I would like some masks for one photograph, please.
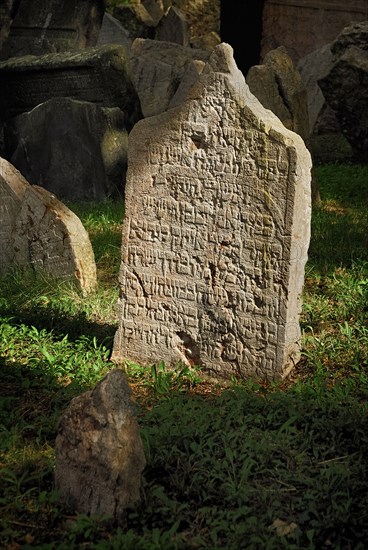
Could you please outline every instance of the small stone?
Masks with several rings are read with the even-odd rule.
[[[118,522],[123,521],[125,509],[139,502],[140,496],[141,476],[146,463],[133,403],[131,399],[131,391],[124,372],[115,368],[91,390],[73,399],[61,417],[59,423],[55,446],[56,457],[55,476],[55,486],[60,495],[60,500],[70,511],[96,516],[112,518]]]

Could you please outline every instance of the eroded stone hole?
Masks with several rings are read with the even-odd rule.
[[[188,362],[192,366],[200,364],[200,353],[198,345],[195,341],[190,335],[185,332],[180,331],[175,334],[181,339],[181,344],[179,344],[180,350],[185,356]]]

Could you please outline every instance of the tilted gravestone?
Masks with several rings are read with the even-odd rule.
[[[83,293],[87,293],[97,286],[96,269],[92,247],[87,233],[78,217],[53,195],[43,188],[36,186],[31,186],[15,168],[4,159],[0,159],[0,196],[1,200],[0,219],[1,252],[0,259],[0,275],[4,275],[11,267],[30,269],[37,273],[43,273],[58,279],[74,281]]]
[[[246,81],[252,93],[257,97],[264,107],[271,110],[287,128],[297,133],[301,136],[308,147],[310,134],[307,93],[304,83],[298,70],[295,66],[285,47],[281,46],[269,52],[265,57],[262,65],[256,65],[250,68],[246,77]],[[318,185],[314,172],[312,172],[311,184],[312,194],[312,200],[315,204],[320,202],[320,197]]]
[[[265,110],[249,90],[242,74],[236,67],[230,46],[222,43],[215,50],[185,102],[179,106],[157,116],[139,121],[130,134],[126,196],[126,213],[122,234],[122,259],[120,275],[120,324],[115,337],[112,360],[118,363],[128,359],[147,365],[162,359],[169,368],[182,363],[201,366],[204,373],[217,378],[240,378],[275,379],[285,377],[299,359],[300,335],[299,318],[305,266],[310,235],[310,155],[300,136],[286,129],[270,111]]]
[[[37,57],[31,56],[11,59],[0,63],[0,117],[10,118],[27,111],[48,100],[57,97],[67,97],[82,101],[88,101],[106,107],[119,107],[126,115],[126,124],[128,131],[141,116],[139,100],[132,84],[129,69],[129,64],[125,47],[120,45],[107,45],[76,52],[53,53]]]
[[[7,157],[31,184],[39,185],[54,193],[62,200],[100,200],[110,196],[123,196],[125,179],[128,138],[124,115],[119,108],[102,108],[93,103],[77,101],[69,98],[54,98],[39,105],[29,112],[21,114],[10,121],[5,127],[5,140]]]
[[[19,4],[19,8],[11,25],[9,35],[0,52],[0,58],[5,59],[27,55],[40,55],[50,52],[77,50],[96,45],[105,9],[103,0],[80,0],[76,2],[61,2],[57,0],[22,0]]]

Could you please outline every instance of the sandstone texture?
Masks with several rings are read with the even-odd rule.
[[[13,240],[16,221],[20,213],[23,199],[28,183],[18,171],[9,163],[4,159],[0,157],[0,237],[1,241],[0,254],[0,276],[3,276],[14,264],[14,253]]]
[[[264,108],[250,91],[234,61],[232,48],[226,43],[216,47],[187,99],[177,107],[137,123],[130,135],[126,192],[126,214],[123,225],[120,282],[120,325],[114,340],[113,361],[118,363],[128,359],[148,365],[162,359],[170,368],[181,362],[187,365],[200,365],[204,373],[216,378],[277,379],[287,375],[300,357],[300,334],[299,319],[305,266],[310,235],[310,197],[311,159],[302,139],[284,126],[274,114]]]
[[[246,81],[252,93],[257,97],[264,107],[271,110],[283,123],[287,128],[297,133],[306,141],[309,137],[309,123],[307,97],[307,92],[299,72],[285,48],[281,46],[276,49],[269,52],[265,57],[262,65],[258,65],[251,67],[246,76]]]
[[[133,42],[130,60],[132,71],[132,76],[134,85],[140,100],[142,112],[145,117],[156,115],[165,111],[168,107],[178,88],[188,66],[193,60],[206,61],[210,55],[209,51],[186,47],[175,43],[144,39],[137,39]]]

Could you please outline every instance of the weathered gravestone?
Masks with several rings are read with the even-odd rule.
[[[80,0],[76,2],[61,2],[57,0],[21,0],[16,15],[11,25],[9,35],[0,52],[0,59],[30,55],[40,55],[51,52],[79,50],[96,44],[104,13],[104,0]]]
[[[251,92],[257,97],[264,107],[271,110],[283,123],[287,128],[297,133],[306,141],[309,137],[309,123],[307,97],[306,89],[298,70],[294,64],[285,47],[281,46],[271,51],[265,56],[262,64],[251,67],[247,73],[246,80]]]
[[[230,46],[222,43],[215,50],[186,101],[180,106],[137,123],[130,135],[126,197],[126,215],[123,226],[120,283],[120,324],[114,341],[113,360],[118,363],[128,359],[147,365],[162,359],[171,368],[179,362],[199,365],[212,377],[274,379],[285,377],[299,357],[299,318],[305,266],[310,235],[310,155],[300,136],[286,129],[270,111],[265,110],[249,90],[242,74],[236,67]]]
[[[83,293],[87,293],[95,288],[97,283],[96,274],[96,269],[92,247],[87,233],[78,217],[46,190],[37,186],[31,186],[15,168],[4,159],[0,159],[0,227],[1,249],[0,274],[4,275],[11,267],[30,268],[39,273],[46,273],[55,278],[74,281]]]
[[[179,8],[171,7],[162,19],[157,27],[155,36],[156,40],[178,43],[186,47],[189,46],[189,27],[188,22],[184,14]]]
[[[220,0],[172,0],[172,5],[180,9],[184,14],[189,24],[189,39],[191,46],[198,48],[204,48],[208,47],[211,49],[220,42],[220,34],[221,4]],[[235,13],[234,17],[238,16]]]
[[[167,109],[178,88],[188,66],[193,60],[206,61],[210,55],[209,51],[187,47],[174,43],[155,40],[137,38],[132,45],[130,59],[133,83],[139,97],[143,115],[147,117],[159,114]]]
[[[119,44],[124,46],[128,49],[130,48],[132,41],[127,30],[122,26],[120,22],[109,13],[105,12],[102,24],[96,45],[101,46],[107,44]]]
[[[0,63],[0,117],[10,118],[27,111],[48,100],[57,97],[67,97],[82,101],[88,101],[106,107],[119,107],[126,115],[126,124],[128,131],[141,116],[139,100],[132,84],[130,75],[126,47],[119,45],[106,45],[77,52],[54,53],[41,56],[29,56],[11,59]]]
[[[131,399],[131,391],[123,371],[115,368],[92,390],[74,398],[60,419],[55,446],[56,459],[55,474],[55,485],[60,494],[60,500],[70,511],[99,516],[108,516],[120,523],[124,518],[124,513],[126,508],[135,504],[140,498],[141,475],[146,463],[133,403]]]
[[[308,108],[307,91],[299,72],[285,48],[281,46],[266,54],[262,65],[256,65],[250,68],[246,77],[246,81],[252,93],[257,97],[264,107],[271,110],[287,128],[299,134],[303,139],[306,145],[310,147],[309,140],[310,134]],[[311,183],[312,193],[312,200],[314,204],[320,202],[320,198],[318,186],[313,170]]]
[[[5,140],[7,156],[11,162],[26,178],[30,183],[40,185],[64,200],[89,200],[103,199],[110,196],[122,196],[124,192],[128,138],[124,115],[119,108],[102,108],[93,103],[77,101],[69,98],[54,98],[9,121],[5,128]]]
[[[351,145],[356,159],[362,162],[368,162],[368,21],[360,23],[353,24],[345,28],[331,45],[331,51],[333,55],[333,64],[329,72],[317,81],[329,106],[334,110],[342,132]]]
[[[328,107],[318,83],[318,79],[322,77],[329,72],[333,64],[333,56],[331,50],[331,44],[327,44],[321,48],[300,59],[297,65],[307,92],[308,110],[310,133],[321,133],[338,132],[340,131],[336,117],[331,108]]]
[[[23,177],[13,166],[4,159],[0,158],[0,251],[0,276],[3,276],[12,265],[14,260],[13,237],[16,221],[20,212],[25,191],[28,185],[27,181]]]

